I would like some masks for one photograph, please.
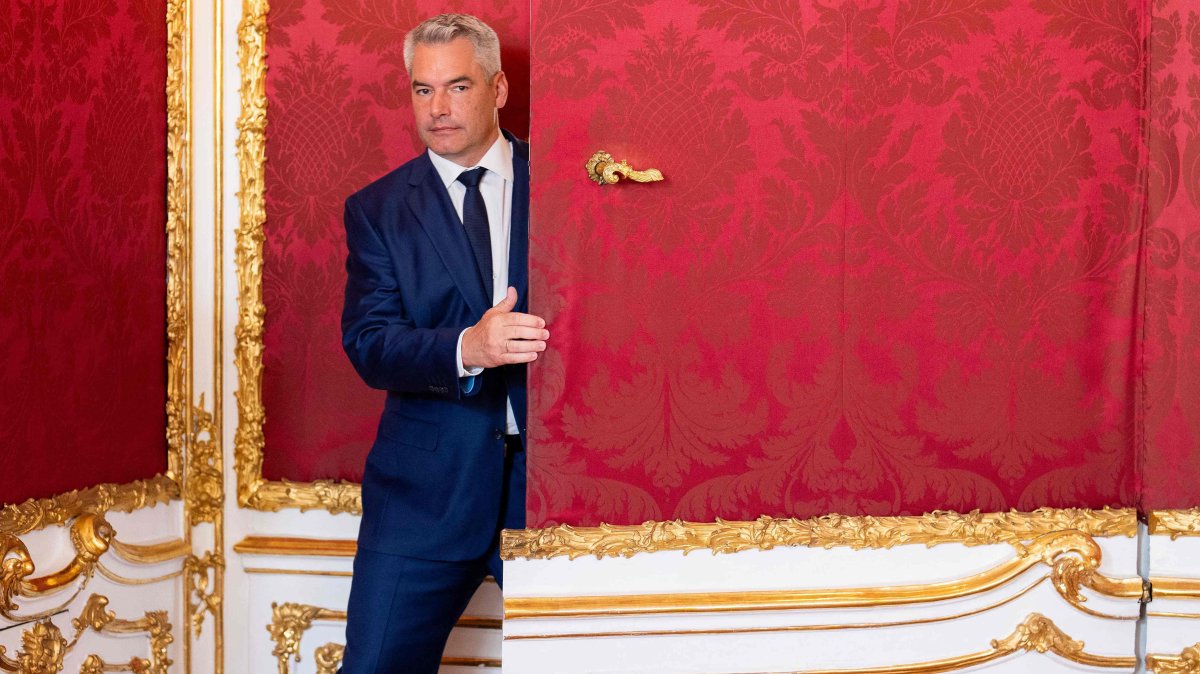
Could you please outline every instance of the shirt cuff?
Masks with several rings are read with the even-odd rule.
[[[462,339],[466,329],[459,333],[456,349],[456,360],[459,378],[472,377],[476,376],[482,373],[484,368],[480,367],[476,367],[469,369],[464,368],[462,360]]]

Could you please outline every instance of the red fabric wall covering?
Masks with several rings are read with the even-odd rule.
[[[1200,257],[1200,6],[1186,0],[1168,0],[1155,2],[1150,77],[1152,95],[1149,102],[1149,199],[1145,236],[1146,254],[1144,288],[1145,377],[1141,389],[1144,407],[1144,508],[1190,508],[1200,504]]]
[[[148,0],[82,1],[13,0],[0,6],[0,446],[1,502],[12,503],[106,482],[122,483],[155,475],[166,469],[165,269],[166,3]]]
[[[412,157],[422,148],[414,129],[401,47],[405,33],[425,18],[447,11],[477,14],[498,31],[503,49],[502,62],[511,86],[508,106],[501,113],[501,124],[523,138],[528,136],[529,17],[527,4],[488,1],[286,0],[271,2],[268,33],[266,207],[263,295],[266,308],[263,401],[266,409],[264,475],[269,479],[311,480],[321,478],[359,479],[382,405],[383,393],[366,388],[341,351],[339,322],[345,278],[345,248],[342,215],[344,198]]]
[[[550,319],[554,346],[532,371],[529,525],[627,523],[676,517],[702,521],[824,514],[917,514],[928,511],[1134,504],[1139,253],[1147,17],[1141,0],[978,0],[963,2],[794,2],[646,0],[581,8],[548,1],[534,2],[532,300]],[[600,188],[582,179],[579,164],[600,148],[667,174],[662,184]]]

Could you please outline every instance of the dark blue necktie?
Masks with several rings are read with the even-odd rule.
[[[463,204],[462,217],[467,236],[472,248],[487,297],[490,306],[493,298],[493,277],[489,222],[484,201],[479,186],[487,169],[480,167],[465,171],[458,176],[457,180],[466,186],[466,191]]]

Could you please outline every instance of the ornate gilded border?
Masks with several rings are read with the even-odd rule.
[[[501,543],[501,556],[503,560],[546,559],[563,556],[628,557],[645,552],[706,550],[719,554],[754,549],[764,550],[782,546],[816,547],[885,548],[908,544],[937,545],[947,543],[974,545],[1018,542],[1056,531],[1073,530],[1092,536],[1135,536],[1137,531],[1136,511],[1129,509],[1063,509],[1043,508],[1030,512],[1013,511],[998,513],[936,511],[922,516],[897,516],[889,517],[828,515],[801,520],[764,517],[754,521],[687,522],[679,520],[623,526],[575,527],[561,525],[539,529],[504,530]]]
[[[1148,515],[1148,530],[1151,535],[1168,535],[1173,539],[1183,536],[1200,536],[1200,506],[1184,510],[1153,510]]]
[[[167,63],[165,87],[167,109],[166,166],[167,170],[166,215],[167,261],[166,297],[167,376],[166,429],[168,464],[166,473],[124,484],[107,483],[46,498],[30,499],[22,503],[0,505],[0,533],[20,535],[52,525],[62,524],[83,513],[113,510],[127,512],[180,498],[189,407],[189,378],[190,281],[188,274],[190,259],[190,189],[188,169],[191,159],[188,135],[189,112],[187,82],[188,72],[185,66],[186,0],[169,0],[167,4]]]
[[[244,0],[242,20],[238,27],[241,82],[241,110],[238,122],[237,156],[240,176],[239,208],[240,216],[235,255],[239,292],[239,308],[234,359],[238,378],[238,423],[234,447],[239,505],[259,510],[276,511],[285,507],[328,510],[333,513],[361,513],[360,485],[328,479],[305,483],[286,481],[267,481],[262,476],[265,412],[262,399],[263,327],[265,308],[262,298],[262,280],[265,209],[264,191],[265,133],[267,120],[266,69],[267,0]]]

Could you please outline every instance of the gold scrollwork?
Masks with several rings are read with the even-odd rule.
[[[1200,674],[1200,642],[1184,649],[1178,656],[1173,656],[1150,654],[1146,657],[1147,671],[1153,674]]]
[[[602,150],[596,152],[589,159],[585,166],[588,178],[601,185],[615,185],[623,178],[631,181],[643,183],[662,181],[664,177],[658,169],[635,170],[624,160],[617,163],[609,153]]]
[[[204,394],[200,395],[199,404],[192,409],[191,439],[188,446],[187,467],[184,495],[191,525],[215,522],[222,512],[224,497],[222,466],[220,447],[215,434],[213,414],[205,409]]]
[[[68,650],[68,644],[58,628],[51,621],[43,621],[34,624],[32,628],[22,633],[22,650],[17,653],[15,661],[6,656],[4,647],[0,646],[0,669],[10,672],[18,672],[22,674],[55,674],[61,670],[63,660]]]
[[[272,604],[273,614],[271,624],[266,627],[276,645],[272,652],[277,658],[279,674],[289,674],[291,658],[297,663],[301,661],[300,644],[304,634],[316,620],[346,620],[346,612],[295,603]]]
[[[118,619],[114,612],[107,610],[108,598],[94,593],[89,598],[79,616],[71,621],[76,633],[68,648],[73,648],[83,633],[89,629],[97,633],[112,634],[127,634],[144,633],[150,638],[151,658],[140,670],[133,664],[138,661],[146,663],[137,657],[130,662],[131,671],[143,671],[149,674],[167,674],[172,661],[168,656],[169,645],[173,640],[170,624],[165,611],[147,611],[142,618],[135,620]],[[103,664],[97,656],[95,659],[101,667],[100,671],[104,671]]]
[[[113,529],[101,515],[85,514],[77,518],[69,530],[71,540],[77,554],[60,570],[42,577],[29,578],[36,569],[28,550],[20,539],[10,535],[0,536],[0,546],[3,552],[3,564],[0,568],[0,615],[10,620],[35,620],[62,609],[65,605],[31,616],[19,616],[15,613],[19,608],[14,597],[33,597],[52,593],[66,586],[82,576],[86,586],[100,558],[107,551],[114,536]]]
[[[179,496],[179,487],[175,480],[162,474],[151,479],[124,484],[103,484],[83,490],[73,491],[50,498],[30,499],[23,503],[5,506],[0,511],[0,532],[19,536],[48,526],[62,524],[80,515],[87,513],[130,512],[146,507],[166,503]]]
[[[167,242],[166,315],[167,359],[167,416],[166,435],[168,450],[168,476],[177,481],[182,478],[187,410],[190,398],[189,358],[191,237],[189,176],[188,171],[191,161],[189,139],[189,96],[186,34],[187,30],[188,0],[168,0],[166,8],[167,37],[166,54],[167,63],[165,88],[167,108],[167,185],[166,190],[167,212],[166,232]]]
[[[187,604],[189,608],[191,626],[196,637],[200,636],[205,617],[209,614],[214,615],[214,621],[221,611],[222,603],[222,594],[215,582],[220,570],[224,568],[223,555],[207,552],[202,556],[190,555],[185,562]]]
[[[343,659],[344,651],[344,645],[335,643],[328,643],[315,649],[314,654],[314,660],[316,664],[316,674],[335,674]]]
[[[527,559],[546,559],[563,556],[628,557],[645,552],[707,550],[717,554],[787,546],[812,547],[888,548],[909,544],[935,545],[945,543],[980,545],[1029,540],[1050,532],[1072,530],[1095,536],[1136,536],[1136,513],[1130,509],[1061,509],[1043,508],[1031,512],[965,513],[937,511],[921,516],[888,517],[827,515],[803,520],[763,517],[753,521],[686,522],[679,520],[619,526],[603,524],[598,527],[579,528],[563,525],[538,529],[504,530],[500,552],[504,560]]]
[[[172,663],[168,656],[169,645],[172,641],[171,626],[164,611],[146,612],[140,620],[123,620],[107,609],[108,598],[93,593],[78,616],[71,621],[75,631],[73,638],[68,642],[50,619],[40,620],[22,634],[22,648],[14,659],[7,657],[4,647],[0,647],[0,670],[25,674],[55,674],[62,670],[64,658],[78,643],[84,632],[91,630],[98,633],[115,634],[146,633],[150,640],[151,656],[149,661],[134,657],[128,665],[115,666],[107,665],[96,655],[85,659],[82,672],[129,671],[147,674],[167,674]]]
[[[1148,516],[1148,528],[1150,534],[1167,534],[1174,540],[1181,536],[1200,536],[1200,506],[1184,510],[1159,510],[1151,511]]]

